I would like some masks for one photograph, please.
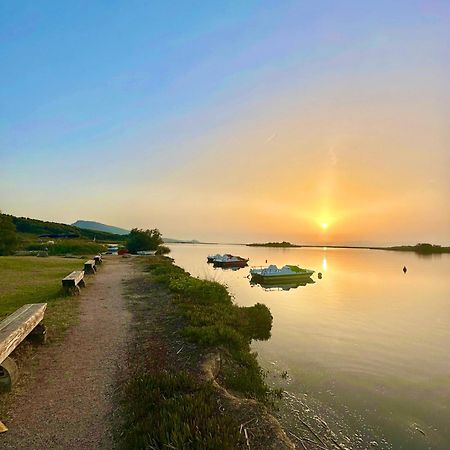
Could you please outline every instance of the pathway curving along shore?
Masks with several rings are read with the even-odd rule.
[[[88,288],[82,291],[81,295],[79,323],[72,327],[61,343],[44,347],[39,350],[37,369],[24,390],[14,395],[9,413],[8,432],[0,435],[0,449],[5,450],[58,449],[70,450],[109,449],[114,448],[112,431],[114,410],[113,401],[116,375],[123,365],[126,358],[131,316],[127,310],[123,292],[123,283],[134,276],[136,267],[131,260],[117,257],[109,257],[95,276],[88,280]]]

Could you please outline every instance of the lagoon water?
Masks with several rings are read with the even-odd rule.
[[[271,340],[251,343],[259,355],[260,364],[269,371],[268,381],[285,390],[287,395],[280,413],[282,421],[292,430],[300,433],[302,429],[295,411],[321,417],[338,435],[341,442],[348,436],[351,448],[366,448],[375,440],[379,449],[426,449],[449,450],[450,444],[450,255],[420,256],[410,252],[393,252],[374,250],[306,248],[302,249],[282,249],[225,245],[206,245],[174,244],[171,248],[174,261],[195,276],[216,280],[227,285],[237,304],[247,306],[260,302],[268,305],[274,318]],[[206,263],[206,255],[217,253],[230,253],[250,258],[250,266],[291,263],[315,270],[314,283],[287,290],[263,288],[249,284],[248,267],[237,271],[217,269]],[[281,375],[285,370],[289,374],[286,380]],[[322,272],[324,278],[318,279],[317,272]],[[405,275],[402,271],[404,265],[409,269]]]

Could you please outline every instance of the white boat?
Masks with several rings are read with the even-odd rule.
[[[214,255],[208,255],[207,257],[207,261],[208,263],[212,263],[216,260],[220,260],[223,256],[224,255],[216,254]]]
[[[291,282],[294,280],[303,278],[309,278],[313,275],[314,271],[313,270],[300,268],[299,266],[293,265],[286,265],[279,269],[276,265],[269,265],[268,267],[254,268],[250,269],[250,273],[252,277],[252,279],[257,280],[279,282]]]
[[[117,253],[119,249],[119,245],[117,244],[107,244],[107,249],[106,253],[109,254],[117,254]]]
[[[230,254],[226,254],[222,255],[216,254],[218,255],[211,255],[207,257],[207,262],[215,264],[213,265],[226,268],[229,267],[244,267],[248,264],[248,259],[243,258],[239,256],[235,256]]]
[[[154,251],[137,251],[136,254],[142,256],[152,256],[156,255],[156,250],[152,250]]]

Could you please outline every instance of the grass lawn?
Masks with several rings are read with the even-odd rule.
[[[75,255],[93,255],[102,252],[106,250],[106,245],[85,239],[54,239],[50,240],[54,244],[49,244],[42,240],[35,237],[31,242],[30,240],[30,236],[22,236],[22,248],[25,250],[34,250],[40,251],[44,250],[48,251],[48,254],[53,256],[70,254]]]
[[[49,340],[57,340],[70,325],[76,321],[78,316],[78,297],[63,297],[61,291],[61,279],[72,271],[82,269],[84,260],[78,259],[71,259],[59,257],[51,257],[45,258],[13,256],[9,257],[0,257],[0,321],[23,305],[29,303],[48,303],[47,311],[44,318]]]

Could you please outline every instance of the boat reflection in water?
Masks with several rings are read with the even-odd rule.
[[[306,278],[288,282],[272,281],[256,281],[255,279],[251,279],[250,282],[251,287],[259,286],[266,291],[288,291],[292,289],[295,289],[301,286],[305,286],[308,284],[314,284],[315,282],[311,277]]]
[[[220,270],[218,269],[225,271],[237,271],[244,268],[243,266],[222,266],[214,264],[214,270]]]

